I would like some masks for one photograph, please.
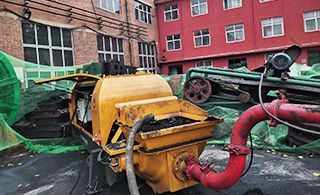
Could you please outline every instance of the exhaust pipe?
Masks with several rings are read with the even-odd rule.
[[[270,119],[268,115],[267,115],[259,104],[248,109],[240,116],[232,130],[231,139],[228,148],[230,156],[226,169],[222,172],[218,173],[214,170],[210,169],[208,165],[201,165],[191,157],[186,160],[186,176],[189,178],[202,183],[205,187],[215,189],[225,189],[232,186],[238,182],[245,167],[246,161],[246,155],[251,151],[246,145],[248,136],[252,128],[259,122]],[[297,123],[297,122],[304,123],[320,123],[320,106],[316,105],[311,105],[289,104],[285,98],[281,100],[275,100],[269,104],[264,104],[268,111],[278,118],[287,121]],[[278,125],[277,121],[271,120],[269,125],[274,126]]]

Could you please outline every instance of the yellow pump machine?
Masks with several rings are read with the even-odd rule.
[[[126,173],[129,190],[132,195],[139,194],[136,178],[136,174],[143,179],[156,193],[173,192],[186,188],[200,182],[206,187],[214,189],[225,189],[234,185],[245,172],[246,155],[253,152],[246,145],[249,134],[252,128],[261,121],[270,120],[270,127],[281,123],[302,131],[320,135],[318,131],[301,128],[290,123],[306,123],[319,124],[320,118],[320,106],[312,104],[296,104],[288,103],[287,97],[290,93],[282,88],[295,80],[287,77],[287,70],[299,55],[301,51],[298,46],[289,48],[287,52],[275,54],[264,68],[264,72],[260,76],[258,87],[259,105],[254,105],[243,113],[236,122],[232,130],[230,141],[226,148],[229,152],[229,160],[225,170],[220,172],[210,169],[209,164],[199,163],[198,159],[204,149],[206,141],[212,138],[213,129],[216,124],[222,122],[222,119],[210,116],[203,110],[187,101],[181,100],[174,96],[168,84],[161,76],[133,71],[129,74],[131,68],[115,64],[104,70],[105,74],[112,72],[116,74],[99,77],[86,74],[79,74],[51,79],[37,82],[42,83],[66,79],[77,82],[71,93],[70,111],[72,124],[80,131],[73,131],[78,133],[90,152],[88,193],[95,193],[101,190],[98,179],[92,179],[100,172],[92,170],[100,166],[106,172],[104,176],[109,185],[114,184],[120,176]],[[193,100],[201,100],[204,95],[211,91],[207,87],[211,85],[206,79],[196,76],[188,80],[183,92]],[[281,78],[272,77],[278,82],[274,88],[278,89],[277,98],[269,103],[263,103],[262,96],[262,86],[268,69],[276,72]],[[315,86],[316,81],[302,82],[304,89],[315,94],[308,86]],[[213,70],[197,70],[206,74]],[[223,69],[224,75],[229,72]]]
[[[207,141],[212,138],[213,128],[217,123],[222,122],[222,119],[211,117],[203,110],[187,101],[181,100],[174,96],[170,87],[164,78],[158,75],[137,72],[139,73],[132,74],[96,77],[88,74],[78,74],[46,80],[37,81],[38,84],[61,80],[72,80],[76,82],[71,94],[70,113],[73,126],[80,130],[80,136],[87,145],[94,143],[100,151],[98,157],[103,163],[105,169],[112,170],[106,173],[115,175],[126,171],[126,148],[130,132],[136,123],[145,116],[152,114],[153,118],[141,125],[134,137],[132,163],[136,175],[143,179],[156,193],[173,192],[196,184],[196,181],[188,179],[185,174],[185,158],[192,156],[197,160],[203,150]],[[93,184],[89,182],[89,189]],[[91,189],[95,193],[98,189]]]

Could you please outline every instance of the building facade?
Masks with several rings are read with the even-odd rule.
[[[4,0],[0,2],[0,49],[8,54],[20,59],[39,64],[55,67],[64,67],[64,70],[71,70],[74,65],[83,64],[95,61],[99,61],[115,59],[127,65],[140,66],[145,68],[150,72],[156,72],[157,63],[156,56],[156,45],[158,36],[157,31],[157,21],[155,15],[155,6],[153,0],[85,0],[78,1],[70,0],[65,1],[59,0],[20,0],[14,1]],[[41,69],[32,71],[35,78],[50,74],[50,77],[64,75],[53,71],[42,74]],[[22,74],[26,74],[25,72],[17,71]],[[23,78],[26,75],[18,75]]]
[[[298,0],[156,0],[157,9],[159,41],[159,63],[163,74],[174,74],[185,73],[190,67],[227,67],[234,68],[245,65],[251,70],[264,64],[266,59],[275,52],[281,51],[291,45],[298,45],[303,48],[301,56],[296,62],[308,64],[320,63],[320,0],[306,0],[302,1]]]

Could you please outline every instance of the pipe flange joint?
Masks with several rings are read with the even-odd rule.
[[[193,165],[197,165],[199,163],[193,158],[195,157],[191,156],[187,158],[184,160],[184,161],[186,165],[185,172],[187,178],[189,179],[193,179],[193,178],[190,172],[193,166]]]
[[[240,145],[230,144],[228,145],[227,146],[228,150],[230,154],[239,155],[246,155],[250,153],[250,149],[248,147]]]

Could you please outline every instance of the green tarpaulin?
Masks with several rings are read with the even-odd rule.
[[[33,80],[44,79],[76,73],[83,72],[97,75],[101,74],[101,68],[99,63],[91,63],[77,66],[67,67],[56,67],[39,65],[19,60],[0,51],[0,146],[0,151],[22,143],[29,149],[40,152],[54,153],[58,153],[77,150],[83,146],[76,144],[73,138],[42,139],[32,140],[23,137],[10,127],[13,123],[26,114],[34,110],[39,102],[62,93],[53,87],[33,86]],[[280,125],[275,128],[268,126],[268,121],[258,123],[252,131],[255,148],[266,148],[287,151],[301,151],[320,151],[320,140],[298,147],[289,147],[284,144],[284,140],[288,133],[287,127]],[[217,106],[215,107],[202,107],[212,115],[224,118],[224,122],[216,127],[214,135],[215,141],[208,142],[208,144],[227,144],[233,126],[242,111]],[[320,78],[320,64],[316,64],[312,67],[296,64],[291,67],[291,74],[303,78]],[[185,81],[185,75],[180,75],[176,76],[162,76],[168,81],[176,96],[183,99],[183,85]],[[73,83],[68,82],[56,83],[64,89],[69,89]]]

